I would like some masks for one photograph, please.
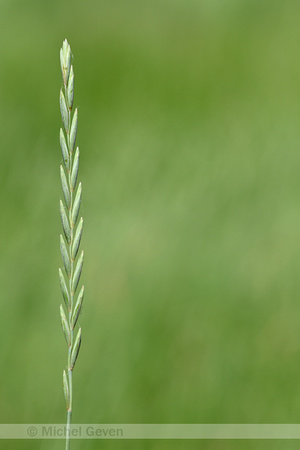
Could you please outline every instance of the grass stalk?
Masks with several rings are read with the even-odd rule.
[[[80,209],[82,190],[81,183],[77,183],[79,164],[79,147],[74,153],[77,131],[78,113],[76,108],[73,114],[74,82],[74,72],[71,63],[71,49],[66,39],[60,51],[60,60],[63,82],[63,86],[60,92],[60,107],[63,125],[60,131],[60,144],[64,163],[60,167],[60,173],[63,195],[63,200],[60,200],[60,213],[64,235],[60,234],[60,246],[64,269],[59,269],[59,279],[65,305],[60,304],[60,315],[62,327],[68,347],[67,367],[63,372],[63,387],[67,410],[66,445],[66,450],[70,449],[71,426],[73,403],[73,371],[81,344],[81,328],[79,328],[74,340],[74,333],[82,305],[84,294],[84,285],[75,298],[83,266],[83,253],[78,254],[81,240],[83,225],[83,218],[78,219]]]

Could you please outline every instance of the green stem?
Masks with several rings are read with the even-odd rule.
[[[70,448],[70,437],[71,425],[72,411],[68,410],[67,419],[66,437],[66,450],[69,450]]]

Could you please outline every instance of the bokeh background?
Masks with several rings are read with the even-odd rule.
[[[1,235],[0,278],[1,299],[0,314],[0,423],[64,423],[66,415],[62,389],[62,372],[66,363],[66,347],[60,326],[59,305],[62,301],[57,272],[61,262],[59,247],[60,222],[58,204],[61,194],[59,170],[61,159],[58,134],[61,125],[58,97],[61,84],[59,49],[67,36],[74,54],[75,102],[79,109],[78,143],[81,149],[80,178],[83,184],[83,201],[85,261],[83,279],[87,291],[81,319],[83,342],[74,374],[74,423],[300,423],[300,3],[295,0],[125,0],[46,1],[0,0],[0,227]],[[74,441],[71,449],[267,449],[298,449],[297,441],[123,441]],[[1,449],[64,449],[63,441],[1,441]]]

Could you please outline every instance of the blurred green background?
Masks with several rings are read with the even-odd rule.
[[[59,50],[66,36],[74,53],[75,103],[79,109],[78,143],[81,150],[80,177],[83,184],[83,200],[85,264],[83,278],[87,293],[80,321],[84,338],[74,376],[74,423],[300,423],[300,2],[293,0],[178,0],[42,1],[0,0],[0,220],[1,242],[0,273],[1,298],[0,357],[0,423],[64,423],[66,416],[62,388],[62,372],[66,363],[66,347],[60,326],[59,305],[62,301],[57,272],[61,262],[59,247],[60,222],[58,204],[61,192],[58,168],[61,161],[58,133],[61,125],[58,98],[61,82]],[[72,449],[263,449],[299,448],[297,441],[122,441],[73,441]],[[1,441],[1,449],[64,449],[63,441]]]

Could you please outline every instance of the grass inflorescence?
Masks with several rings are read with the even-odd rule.
[[[64,200],[60,200],[60,210],[63,232],[60,236],[60,247],[64,270],[59,269],[59,281],[65,305],[60,304],[60,315],[63,332],[67,343],[68,353],[67,368],[63,372],[63,386],[67,409],[66,449],[70,449],[70,431],[72,414],[73,390],[72,375],[81,344],[81,327],[76,333],[75,329],[81,309],[84,295],[84,286],[78,289],[82,270],[84,253],[79,251],[83,227],[83,217],[79,219],[82,191],[82,183],[77,183],[79,164],[79,148],[75,148],[77,131],[78,115],[77,108],[73,113],[74,85],[74,72],[71,63],[71,49],[66,39],[60,51],[60,60],[63,82],[63,86],[60,91],[60,107],[63,126],[60,130],[60,144],[64,163],[60,167],[60,176]]]

